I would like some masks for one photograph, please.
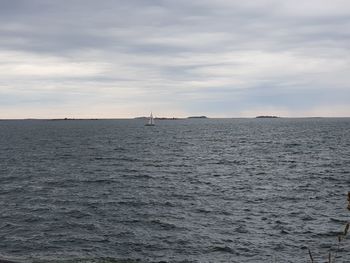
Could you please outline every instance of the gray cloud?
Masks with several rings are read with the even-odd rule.
[[[48,115],[67,114],[81,116],[88,104],[94,108],[93,116],[110,117],[124,117],[143,114],[152,108],[161,114],[182,115],[201,113],[218,116],[242,116],[260,114],[270,111],[291,116],[316,114],[333,115],[350,115],[350,108],[346,102],[350,98],[348,73],[350,69],[350,35],[347,30],[350,25],[350,4],[346,1],[277,1],[271,0],[250,2],[221,0],[172,1],[168,0],[149,1],[75,0],[68,1],[20,0],[0,0],[0,93],[9,100],[0,117],[28,117],[26,113],[45,118],[48,112],[38,105],[66,106],[69,111],[53,111]]]

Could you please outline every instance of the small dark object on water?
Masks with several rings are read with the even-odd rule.
[[[350,192],[348,192],[348,196],[347,201],[348,199],[348,204],[347,209],[350,210]]]
[[[0,259],[0,263],[20,263],[18,262],[10,261],[8,260]]]

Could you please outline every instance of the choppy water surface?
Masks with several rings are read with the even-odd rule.
[[[329,250],[337,244],[337,236],[350,217],[346,209],[346,194],[350,187],[350,119],[210,119],[196,120],[157,121],[157,127],[145,127],[143,120],[53,121],[0,121],[0,257],[25,261],[49,261],[110,262],[126,259],[150,262],[306,262],[308,258],[307,246],[311,248],[317,260],[319,255],[326,259]],[[340,262],[350,262],[349,240],[338,252]]]

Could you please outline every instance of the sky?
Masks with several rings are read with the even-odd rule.
[[[0,0],[0,118],[126,118],[149,115],[152,110],[155,116],[182,117],[193,115],[206,115],[210,117],[253,117],[259,115],[275,115],[287,117],[350,117],[350,0],[257,0],[253,1],[219,0],[8,0]]]

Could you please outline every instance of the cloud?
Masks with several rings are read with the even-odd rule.
[[[0,61],[1,59],[0,70],[3,74],[3,78],[12,78],[10,77],[19,78],[58,78],[80,77],[97,76],[103,74],[108,66],[105,63],[76,61],[70,59],[59,57],[38,55],[30,53],[20,52],[0,52]]]
[[[147,1],[136,0],[118,1],[75,0],[71,1],[17,0],[0,0],[0,93],[8,102],[0,107],[1,117],[6,117],[16,109],[16,117],[31,111],[36,117],[59,114],[69,114],[69,110],[78,116],[85,116],[88,108],[89,114],[102,117],[142,115],[151,109],[168,114],[175,113],[184,115],[203,112],[213,116],[242,116],[253,109],[257,113],[277,109],[290,115],[300,109],[298,116],[306,115],[318,109],[322,114],[332,115],[330,107],[342,109],[337,112],[343,116],[350,115],[350,107],[343,103],[345,99],[350,99],[348,71],[350,73],[350,36],[347,29],[350,25],[350,4],[346,1],[290,1],[264,0],[251,2],[222,0],[171,1],[167,0]],[[53,110],[44,111],[42,105]],[[325,97],[331,98],[327,104]]]

